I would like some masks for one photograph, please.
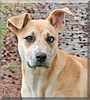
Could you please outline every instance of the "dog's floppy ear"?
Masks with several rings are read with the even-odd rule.
[[[19,30],[23,28],[24,28],[24,27],[28,22],[30,19],[30,17],[28,13],[25,13],[23,14],[9,18],[7,21],[7,26],[12,32],[17,33],[18,33]]]
[[[64,22],[65,13],[70,14],[68,15],[73,15],[71,11],[66,7],[62,9],[57,9],[52,12],[46,20],[48,20],[50,23],[51,24],[54,26],[57,31],[58,32],[62,31],[61,30],[64,26],[65,20]]]

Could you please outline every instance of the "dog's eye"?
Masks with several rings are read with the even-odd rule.
[[[54,37],[52,36],[50,36],[46,38],[46,41],[50,44],[54,41]]]
[[[32,43],[30,42],[34,42],[35,38],[34,36],[30,36],[23,38],[27,40],[25,41]]]

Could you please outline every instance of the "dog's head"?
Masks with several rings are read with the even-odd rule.
[[[18,38],[18,47],[20,55],[23,61],[25,61],[28,66],[31,67],[50,67],[56,55],[58,48],[58,34],[64,26],[65,20],[64,22],[65,13],[72,15],[72,13],[69,9],[65,7],[66,8],[61,9],[57,9],[52,12],[46,20],[31,20],[31,19],[28,13],[25,13],[18,16],[11,17],[7,22],[8,28],[16,34]]]

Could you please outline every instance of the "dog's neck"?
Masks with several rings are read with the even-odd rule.
[[[63,68],[64,64],[63,66],[62,63],[63,61],[64,63],[64,59],[65,58],[61,59],[62,57],[63,56],[59,54],[59,50],[56,55],[50,68],[39,68],[33,69],[35,68],[29,68],[29,66],[27,70],[25,67],[27,67],[27,63],[26,65],[23,61],[22,64],[23,64],[22,67],[22,71],[23,75],[22,73],[23,76],[22,76],[24,80],[31,90],[33,98],[34,97],[44,97],[45,95],[54,94],[50,92],[51,90],[52,89],[53,89],[54,84],[58,77],[60,73]],[[62,65],[57,65],[59,61],[60,62],[61,62],[60,64]],[[45,92],[46,90],[46,94]]]

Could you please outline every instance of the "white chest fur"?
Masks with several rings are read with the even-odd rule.
[[[30,89],[32,96],[33,97],[43,97],[43,95],[44,95],[42,91],[43,91],[43,89],[45,86],[45,81],[47,80],[46,77],[46,72],[45,74],[46,69],[36,69],[38,68],[34,69],[29,68],[27,71],[27,74],[25,79],[26,79],[27,84]]]

